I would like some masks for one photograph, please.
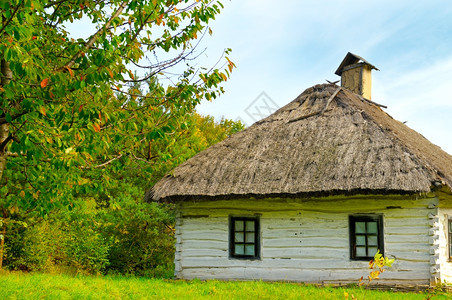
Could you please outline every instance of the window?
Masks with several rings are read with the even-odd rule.
[[[449,261],[452,261],[452,218],[448,218],[448,239],[449,257]]]
[[[259,217],[230,217],[230,236],[229,240],[230,252],[230,257],[235,258],[256,259],[260,258],[259,223]]]
[[[350,258],[356,260],[371,260],[379,249],[384,256],[383,237],[383,219],[382,215],[354,215],[349,217],[350,239]]]

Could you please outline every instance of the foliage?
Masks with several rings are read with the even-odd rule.
[[[391,268],[395,260],[394,259],[390,259],[386,257],[383,257],[383,256],[378,249],[375,255],[374,254],[374,259],[370,260],[369,263],[369,267],[370,271],[367,280],[366,288],[368,288],[372,280],[377,280],[379,279],[379,275],[385,271],[385,267]],[[364,285],[365,284],[363,275],[359,281],[359,285],[360,287]],[[347,300],[349,298],[349,294],[346,292],[344,292],[344,296]],[[365,299],[367,293],[367,289],[366,289],[363,296],[363,299]],[[354,296],[354,295],[355,294],[351,294],[351,299],[359,299]]]
[[[130,198],[121,200],[115,208],[104,209],[97,213],[96,218],[102,224],[101,235],[109,239],[109,256],[108,254],[109,265],[106,271],[109,273],[131,274],[150,277],[173,277],[174,267],[173,263],[174,257],[174,218],[165,208],[155,203],[143,203]]]
[[[379,250],[376,253],[373,260],[369,261],[369,269],[371,270],[369,274],[367,279],[368,281],[368,286],[373,279],[379,279],[379,275],[385,271],[384,267],[392,267],[392,265],[394,261],[394,259],[388,259],[387,257],[383,257]],[[361,277],[359,283],[360,287],[364,284],[363,277]]]
[[[53,212],[44,219],[37,217],[37,222],[32,224],[32,219],[27,220],[33,225],[27,229],[18,231],[11,228],[10,233],[15,235],[8,244],[6,261],[9,268],[21,269],[31,271],[43,271],[53,273],[59,273],[64,272],[69,273],[100,274],[108,264],[109,245],[99,231],[100,224],[94,214],[87,213],[87,209],[83,207],[85,203],[78,203],[72,212],[58,210]]]
[[[49,273],[92,274],[104,273],[115,274],[129,274],[152,277],[172,277],[174,269],[174,217],[170,206],[142,202],[143,193],[147,186],[143,184],[141,168],[128,170],[127,173],[117,172],[110,176],[118,176],[117,186],[110,188],[109,193],[92,197],[74,199],[70,210],[63,208],[54,210],[44,218],[35,212],[23,215],[18,212],[11,216],[17,220],[15,226],[11,226],[7,238],[5,265],[8,269],[51,272]],[[174,140],[163,138],[153,145],[153,151],[157,154],[153,166],[153,173],[145,174],[153,181],[160,179],[166,171],[200,151],[243,128],[242,124],[227,120],[216,123],[212,117],[204,117],[194,113],[185,116],[186,126],[182,131],[174,133],[178,136]],[[162,159],[163,154],[175,159]]]
[[[186,115],[192,114],[196,105],[204,98],[210,100],[223,92],[220,84],[227,79],[234,66],[228,57],[223,58],[221,68],[195,68],[192,63],[200,53],[196,48],[199,38],[206,32],[212,32],[208,24],[221,11],[222,5],[219,1],[201,0],[154,0],[150,1],[122,0],[101,1],[95,0],[12,0],[0,2],[0,216],[3,226],[0,230],[6,232],[6,227],[14,218],[36,212],[43,216],[56,207],[73,208],[75,200],[81,197],[97,197],[101,202],[111,196],[110,191],[118,187],[130,170],[141,169],[142,185],[151,183],[143,175],[163,171],[160,161],[179,161],[184,159],[173,155],[161,146],[177,143],[177,133],[186,128]],[[92,33],[88,38],[79,38],[67,30],[69,23],[91,25]]]
[[[0,276],[2,287],[0,291],[0,299],[25,299],[29,298],[62,299],[188,299],[340,299],[344,292],[355,293],[358,288],[343,288],[321,287],[291,283],[253,281],[245,282],[232,281],[226,282],[213,280],[209,281],[195,280],[191,281],[150,279],[127,277],[95,277],[79,276],[75,277],[40,274],[7,273]],[[368,299],[390,300],[425,299],[425,294],[413,293],[400,293],[389,291],[375,291],[371,290],[368,295]],[[435,299],[449,299],[449,295],[445,293],[435,296]]]

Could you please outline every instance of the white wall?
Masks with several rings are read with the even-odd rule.
[[[438,259],[438,264],[440,267],[440,278],[442,283],[452,284],[452,263],[449,259],[448,240],[448,218],[452,218],[452,196],[442,195],[443,197],[440,198],[438,213],[438,237],[437,248],[436,252]]]
[[[350,261],[349,256],[349,237],[348,218],[349,214],[364,213],[373,213],[384,214],[384,238],[385,256],[397,259],[392,268],[380,276],[379,284],[429,284],[431,277],[431,259],[430,246],[433,242],[431,230],[431,218],[436,212],[437,198],[425,198],[416,200],[414,196],[402,197],[361,196],[350,198],[333,197],[307,200],[287,199],[184,202],[178,205],[178,218],[176,226],[176,276],[180,278],[221,279],[245,279],[284,280],[306,282],[337,283],[357,282],[361,276],[368,277],[368,261]],[[243,216],[251,216],[259,213],[261,222],[261,260],[248,260],[228,259],[228,215]]]

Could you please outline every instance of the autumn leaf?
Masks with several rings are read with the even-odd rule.
[[[129,70],[127,70],[129,75],[132,80],[134,80],[134,76],[133,73]]]
[[[227,78],[225,74],[223,73],[219,73],[221,77],[224,81],[227,81]]]
[[[231,73],[233,69],[233,68],[237,66],[227,57],[225,57],[228,62],[228,68]]]
[[[99,124],[95,123],[93,123],[93,128],[95,132],[100,132],[101,130],[101,128]]]
[[[46,116],[46,112],[45,107],[41,106],[39,109],[40,113],[45,116]]]
[[[24,190],[22,190],[19,195],[20,195],[20,197],[24,198],[25,196],[25,194]]]
[[[82,112],[83,106],[83,105],[80,105],[78,110],[80,114],[81,110]]]
[[[45,88],[48,84],[49,80],[50,79],[46,78],[42,80],[40,84],[41,88]]]
[[[69,72],[72,79],[74,76],[73,70],[68,66],[65,66],[65,67]]]
[[[111,78],[113,78],[113,73],[107,66],[106,69],[108,72]]]
[[[160,25],[162,22],[164,15],[163,14],[159,15],[156,19],[156,21],[155,21],[157,25]]]

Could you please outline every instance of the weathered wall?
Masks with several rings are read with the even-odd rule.
[[[448,195],[443,195],[440,199],[438,213],[437,225],[438,231],[438,238],[435,247],[432,251],[436,251],[435,252],[437,263],[440,268],[440,279],[442,283],[452,284],[452,261],[450,261],[449,257],[448,242],[449,244],[448,233],[448,218],[452,218],[452,196]]]
[[[437,198],[411,199],[395,197],[380,197],[330,198],[306,200],[287,199],[274,200],[244,200],[185,202],[178,205],[178,217],[176,227],[177,244],[175,261],[177,277],[186,279],[197,278],[282,280],[331,283],[336,282],[357,282],[361,276],[368,276],[368,262],[349,260],[349,239],[348,216],[353,213],[375,213],[384,214],[384,233],[385,255],[396,259],[392,269],[382,274],[378,283],[397,284],[429,284],[431,276],[431,263],[430,244],[433,243],[431,236],[431,216],[436,213]],[[261,222],[261,260],[246,260],[228,259],[228,218],[230,214],[244,216],[259,214]]]

